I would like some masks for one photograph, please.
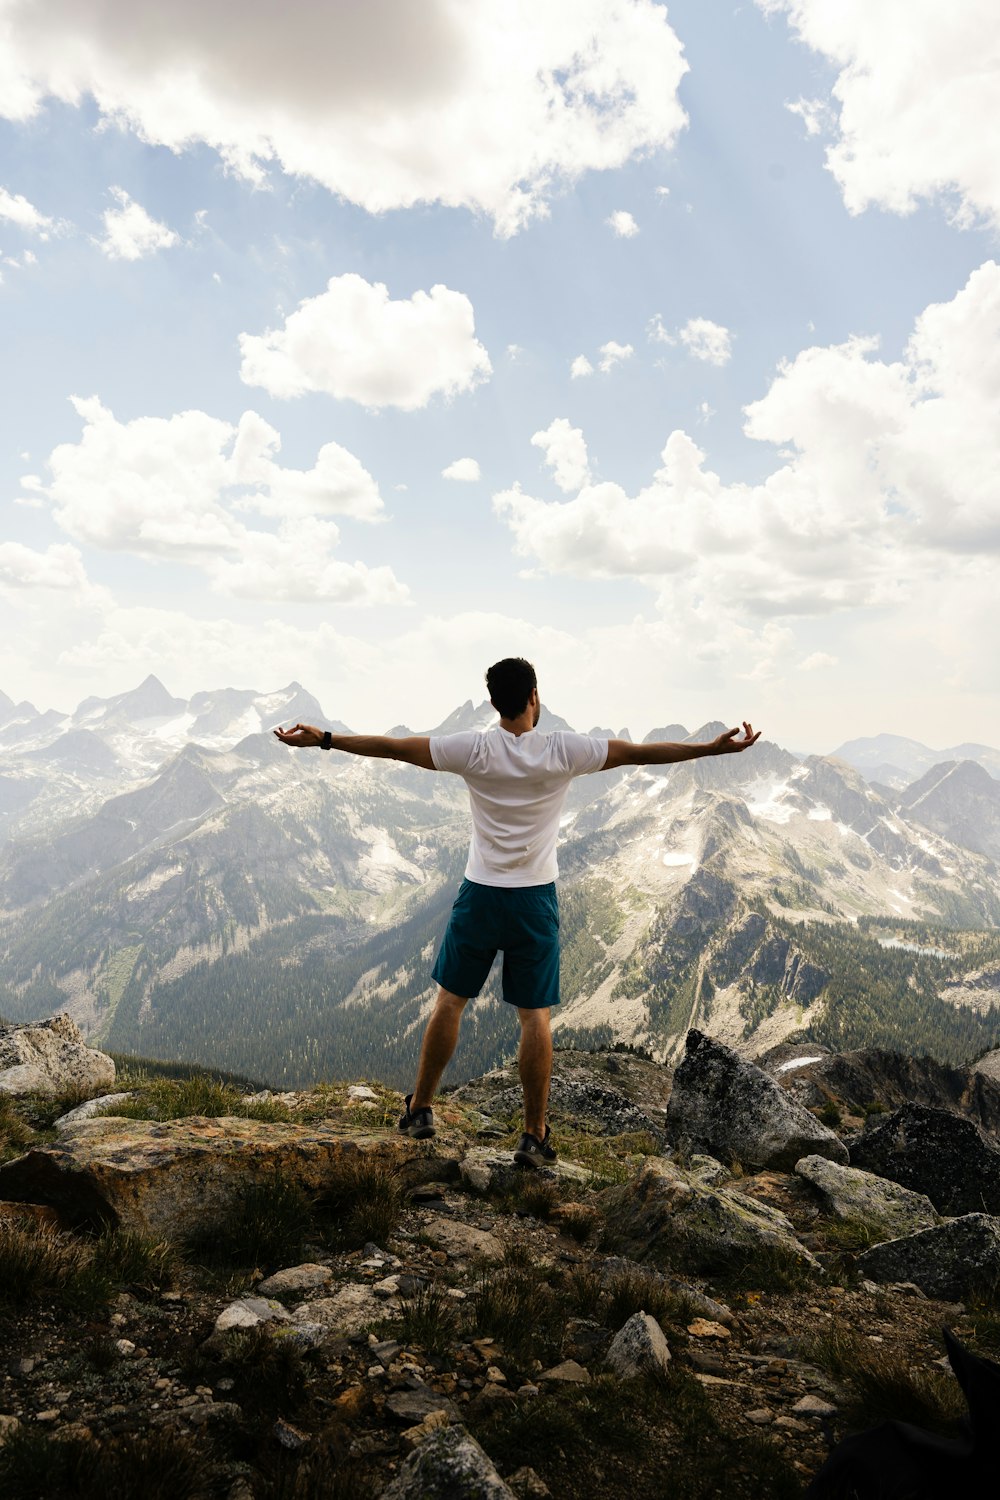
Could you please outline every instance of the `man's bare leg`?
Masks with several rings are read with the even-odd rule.
[[[518,1009],[521,1031],[518,1060],[520,1077],[523,1091],[525,1131],[541,1142],[545,1133],[545,1118],[549,1092],[552,1064],[552,1044],[549,1008],[533,1009]]]
[[[430,1107],[442,1075],[456,1048],[462,1014],[467,1000],[440,988],[435,1006],[427,1023],[423,1038],[416,1082],[410,1105],[411,1110]]]

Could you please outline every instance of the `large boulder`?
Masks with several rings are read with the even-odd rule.
[[[827,1212],[837,1219],[861,1223],[878,1237],[889,1239],[934,1227],[940,1223],[940,1216],[928,1198],[876,1175],[813,1155],[802,1159],[795,1166],[795,1173],[817,1191]]]
[[[858,1271],[870,1280],[883,1283],[913,1282],[929,1297],[958,1301],[977,1291],[994,1287],[1000,1274],[1000,1219],[980,1212],[957,1218],[941,1226],[878,1245],[860,1255],[856,1263]]]
[[[437,1429],[410,1455],[388,1487],[382,1491],[380,1500],[470,1500],[515,1500],[514,1494],[501,1478],[490,1459],[469,1432],[461,1424]]]
[[[17,1096],[33,1094],[52,1096],[68,1093],[99,1093],[114,1083],[116,1076],[115,1063],[110,1057],[87,1046],[77,1025],[68,1015],[60,1014],[39,1022],[17,1023],[0,1026],[0,1091]]]
[[[637,1257],[650,1258],[683,1273],[708,1275],[776,1257],[805,1269],[819,1269],[815,1258],[798,1242],[790,1221],[779,1210],[731,1189],[712,1187],[666,1158],[648,1158],[630,1183],[605,1191],[606,1210],[622,1248]]]
[[[242,1118],[194,1116],[159,1122],[110,1117],[79,1122],[56,1144],[33,1149],[0,1167],[0,1199],[48,1204],[56,1208],[68,1225],[117,1225],[157,1237],[184,1238],[223,1226],[248,1190],[270,1181],[276,1172],[310,1192],[321,1192],[345,1157],[363,1150],[387,1162],[406,1184],[452,1174],[456,1166],[423,1143],[400,1136],[345,1135],[343,1126],[325,1121],[310,1125],[259,1121]]]
[[[819,1155],[847,1164],[848,1151],[836,1134],[791,1098],[771,1077],[724,1045],[694,1029],[687,1034],[685,1058],[675,1073],[667,1120],[672,1139],[685,1150],[707,1153],[725,1162],[737,1160],[745,1167],[791,1170],[804,1155]]]
[[[989,1145],[974,1122],[945,1110],[909,1103],[866,1130],[851,1143],[851,1164],[926,1195],[938,1210],[944,1215],[1000,1214],[1000,1152]]]

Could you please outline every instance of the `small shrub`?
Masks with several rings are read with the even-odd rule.
[[[843,1124],[842,1112],[837,1102],[833,1098],[826,1100],[817,1113],[817,1119],[834,1130]]]
[[[342,1156],[317,1199],[315,1205],[324,1240],[334,1249],[357,1249],[370,1241],[383,1247],[395,1231],[404,1207],[404,1192],[398,1177],[392,1167],[375,1155],[361,1151]]]

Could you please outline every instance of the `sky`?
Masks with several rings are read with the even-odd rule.
[[[355,730],[433,726],[465,699],[481,700],[485,666],[505,654],[533,660],[544,701],[581,730],[745,720],[793,750],[828,752],[848,738],[891,731],[937,746],[1000,742],[1000,21],[994,0],[496,0],[171,0],[0,0],[0,691],[47,709],[128,690],[152,671],[178,696],[225,685],[271,691],[297,679]]]

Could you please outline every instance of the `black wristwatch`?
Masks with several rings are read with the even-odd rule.
[[[320,748],[327,751],[332,748],[332,732],[328,730],[321,735]]]

